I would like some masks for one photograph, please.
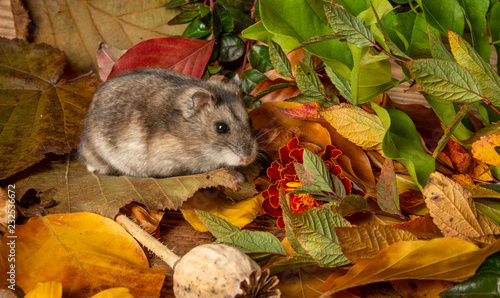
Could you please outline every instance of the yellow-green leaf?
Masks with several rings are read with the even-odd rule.
[[[375,115],[369,113],[360,108],[351,105],[341,104],[330,108],[319,114],[343,136],[362,148],[364,150],[380,150],[382,141],[384,136],[385,130],[379,118]]]

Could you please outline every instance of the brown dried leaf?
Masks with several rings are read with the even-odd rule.
[[[30,44],[25,41],[0,38],[0,103],[0,157],[0,179],[4,179],[42,160],[47,153],[66,154],[76,147],[79,141],[85,112],[91,100],[92,95],[96,87],[96,80],[92,77],[88,76],[69,82],[61,80],[66,61],[64,53],[45,44]]]
[[[500,234],[500,227],[498,226],[487,217],[477,212],[476,208],[469,192],[463,188],[457,183],[437,172],[431,174],[426,185],[422,191],[426,197],[425,202],[434,221],[446,237],[456,237],[468,240],[472,238],[475,238],[492,234]]]
[[[96,54],[99,44],[103,42],[121,49],[127,49],[144,40],[164,36],[181,35],[187,25],[169,26],[167,22],[181,11],[177,9],[168,9],[164,6],[169,0],[152,1],[146,0],[131,1],[125,0],[113,0],[109,1],[93,0],[84,1],[76,0],[49,0],[45,1],[29,0],[25,2],[37,27],[34,36],[35,42],[44,42],[63,50],[69,58],[69,63],[80,71],[85,72],[92,68],[97,71]]]
[[[143,204],[147,208],[151,210],[177,209],[182,203],[193,195],[198,189],[202,188],[222,186],[237,189],[238,184],[235,178],[224,169],[215,170],[207,173],[195,175],[175,177],[160,179],[102,175],[88,172],[85,166],[79,161],[72,161],[68,164],[51,164],[38,167],[39,171],[28,176],[12,182],[16,184],[17,195],[20,196],[32,188],[38,191],[42,200],[47,199],[54,199],[58,205],[46,210],[52,213],[93,212],[112,218],[116,215],[119,209],[126,204],[135,201]]]
[[[28,31],[28,24],[30,21],[28,14],[21,1],[22,0],[0,0],[0,36],[11,39],[17,38],[22,39],[26,39]]]
[[[439,229],[434,223],[432,219],[428,213],[422,217],[418,216],[414,216],[410,221],[408,221],[393,225],[393,227],[404,230],[406,230],[421,238],[435,238],[443,236]]]
[[[335,230],[343,253],[353,262],[357,262],[362,259],[370,258],[374,256],[383,249],[395,243],[402,241],[410,241],[417,240],[417,237],[410,232],[385,225],[372,225],[368,226],[348,227],[336,227]]]

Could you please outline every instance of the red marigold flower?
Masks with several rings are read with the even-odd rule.
[[[279,149],[280,161],[274,161],[267,170],[267,174],[273,183],[263,194],[264,200],[262,204],[263,210],[268,214],[277,218],[277,223],[280,228],[284,228],[281,205],[279,197],[280,188],[286,194],[303,185],[296,174],[294,163],[303,164],[303,157],[304,147],[300,146],[297,138],[293,138],[287,145]],[[337,176],[342,182],[346,190],[347,195],[351,193],[351,183],[349,179],[341,176],[343,170],[335,163],[335,159],[343,153],[330,144],[325,148],[325,152],[321,156],[331,173]],[[295,194],[290,196],[290,208],[292,212],[299,213],[309,208],[319,206],[325,203],[325,201],[317,200],[310,194]]]

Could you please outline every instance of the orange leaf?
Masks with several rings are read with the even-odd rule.
[[[500,234],[500,228],[487,217],[477,212],[469,191],[462,188],[459,184],[439,173],[436,172],[431,174],[426,185],[422,191],[427,198],[425,200],[430,214],[433,218],[434,222],[440,229],[446,237],[458,237],[464,239],[469,239],[488,235],[489,234]]]
[[[428,212],[425,216],[421,217],[416,217],[412,220],[393,225],[393,227],[409,231],[415,235],[422,238],[430,238],[443,237],[438,227],[434,223]]]
[[[64,297],[89,297],[107,288],[125,286],[130,289],[132,294],[137,297],[158,297],[165,277],[165,269],[150,269],[148,261],[140,245],[120,225],[109,219],[92,213],[75,213],[71,214],[56,214],[43,217],[33,217],[24,225],[16,226],[16,283],[26,292],[32,290],[38,282],[57,281],[62,282]],[[8,265],[9,246],[6,244],[13,240],[3,236],[0,240],[2,264]],[[2,270],[2,274],[6,274],[7,270]],[[3,280],[7,280],[4,276],[0,276]]]
[[[362,260],[353,266],[347,274],[334,280],[329,290],[322,295],[326,297],[334,292],[357,286],[376,282],[406,279],[430,279],[456,281],[462,281],[473,275],[482,262],[491,254],[500,250],[500,241],[480,249],[473,244],[457,238],[438,238],[427,241],[410,241],[398,242],[381,251],[371,259]]]
[[[383,249],[395,243],[402,241],[408,241],[417,240],[417,237],[410,232],[385,225],[372,225],[368,226],[348,227],[336,227],[335,231],[344,255],[352,261],[357,262],[358,260],[370,258],[374,256]]]
[[[495,134],[491,135],[482,137],[477,141],[472,144],[472,152],[474,157],[486,163],[496,166],[500,166],[500,154],[496,149],[500,144],[500,134]]]

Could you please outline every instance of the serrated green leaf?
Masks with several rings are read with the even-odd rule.
[[[438,97],[444,100],[456,102],[470,102],[481,101],[483,94],[479,87],[479,83],[474,77],[469,70],[458,64],[451,61],[447,61],[435,59],[419,59],[404,63],[409,69],[413,77],[427,94]]]
[[[416,184],[421,189],[425,186],[430,173],[435,172],[435,160],[424,151],[418,134],[412,120],[402,111],[391,109],[385,109],[372,102],[372,107],[379,117],[387,132],[382,143],[382,150],[385,157],[401,162],[406,168]]]
[[[288,77],[292,78],[293,76],[291,64],[290,62],[283,51],[280,45],[272,40],[271,39],[269,49],[270,59],[274,67],[278,73],[279,74],[284,77]]]
[[[429,41],[430,49],[433,58],[443,60],[455,61],[455,60],[451,54],[446,48],[442,42],[440,36],[441,35],[437,36],[435,32],[431,29],[429,25],[427,25],[427,29],[429,36]]]
[[[439,294],[442,297],[496,297],[500,295],[500,252],[496,252],[486,258],[486,259],[476,271],[477,272],[473,276],[450,289]]]
[[[297,85],[299,89],[304,95],[316,98],[325,98],[326,95],[324,87],[314,69],[302,62],[297,62],[295,69],[295,73]]]
[[[254,98],[254,100],[257,100],[268,94],[269,94],[277,90],[279,90],[285,88],[296,86],[296,84],[294,83],[283,83],[281,84],[277,84],[263,90],[257,94]]]
[[[338,267],[350,263],[343,253],[334,230],[335,227],[348,227],[351,225],[341,215],[330,210],[328,206],[310,208],[298,214],[292,214],[293,218],[294,231],[297,238],[300,243],[316,261],[321,267]]]
[[[270,60],[269,48],[267,46],[261,45],[256,44],[255,46],[254,44],[248,54],[248,58],[252,68],[256,69],[263,73],[274,68]]]
[[[291,270],[291,269],[303,266],[314,264],[316,263],[314,259],[309,255],[304,253],[300,254],[301,253],[288,257],[283,260],[272,263],[271,266],[268,267],[270,271],[270,274],[273,275],[280,272]]]
[[[313,36],[302,42],[294,48],[291,50],[294,51],[307,46],[318,43],[337,39],[344,38],[334,33],[330,32],[319,36]]]
[[[282,189],[281,188],[279,193],[280,197],[280,205],[282,209],[283,221],[284,221],[286,237],[287,237],[294,250],[299,253],[307,253],[307,251],[301,246],[293,232],[293,225],[291,211],[288,201]]]
[[[220,238],[228,235],[232,233],[242,231],[238,227],[221,218],[214,215],[208,212],[200,210],[195,210],[196,214],[206,227],[216,238]]]
[[[476,79],[485,97],[491,101],[495,105],[500,105],[500,77],[495,72],[489,63],[486,63],[480,55],[461,37],[455,33],[450,31],[449,34],[449,39],[452,52],[458,64],[459,64],[469,70]]]
[[[375,40],[373,34],[365,24],[362,19],[354,17],[347,12],[339,5],[333,5],[325,4],[324,7],[327,18],[330,26],[336,35],[346,38],[347,42],[351,43],[359,47],[367,47],[375,45]]]
[[[325,69],[327,74],[332,82],[339,91],[342,96],[348,101],[353,104],[354,104],[354,98],[352,97],[351,88],[349,82],[332,68],[326,65]]]
[[[242,231],[229,234],[216,240],[215,243],[220,243],[234,246],[254,259],[260,259],[258,260],[279,256],[288,256],[280,241],[272,234],[268,232],[242,230]]]
[[[346,194],[345,188],[339,178],[329,172],[329,171],[323,160],[318,156],[305,148],[303,155],[303,165],[307,175],[307,179],[314,185],[323,191],[328,193],[332,193],[336,194],[339,198],[343,198]]]
[[[289,195],[300,194],[322,195],[323,195],[323,193],[318,187],[311,185],[313,186],[301,186],[288,193]]]
[[[346,216],[352,214],[356,212],[361,212],[370,211],[370,208],[367,202],[362,196],[356,195],[348,195],[341,200],[340,205],[340,209],[342,216]]]

